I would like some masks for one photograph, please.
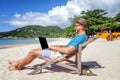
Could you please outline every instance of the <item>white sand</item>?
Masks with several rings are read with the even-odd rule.
[[[12,59],[15,60],[20,59],[26,56],[28,52],[32,49],[40,47],[39,46],[39,44],[26,45],[26,46],[15,47],[4,49],[0,49],[0,80],[120,80],[120,40],[111,41],[108,42],[102,39],[99,39],[91,43],[84,49],[82,57],[83,64],[87,64],[88,65],[92,68],[91,70],[99,76],[85,76],[87,75],[78,76],[78,74],[72,74],[67,72],[63,70],[62,69],[62,68],[58,69],[58,71],[54,72],[50,71],[52,70],[44,69],[42,74],[30,75],[27,74],[33,70],[34,69],[26,69],[19,71],[18,70],[14,71],[9,71],[7,68],[9,64],[7,63],[8,59]],[[51,44],[49,45],[54,44],[65,44],[70,40],[68,39],[61,39],[61,40],[49,43]],[[26,66],[26,67],[30,66],[31,67],[35,65],[39,64],[43,61],[39,59],[35,59],[32,63]],[[98,65],[100,65],[105,68],[102,68],[98,67]],[[96,67],[97,69],[94,68]],[[61,69],[61,71],[59,70]]]

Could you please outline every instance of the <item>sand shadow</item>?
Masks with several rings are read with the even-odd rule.
[[[95,69],[104,68],[104,67],[100,65],[97,61],[89,61],[87,62],[82,62],[82,65],[85,66],[86,66],[90,69]]]
[[[48,73],[59,72],[63,72],[75,74],[77,73],[73,71],[60,66],[53,64],[52,65],[45,68],[43,68],[47,70],[41,72],[43,73],[47,73],[50,72]],[[93,61],[90,61],[86,62],[82,62],[82,70],[87,70],[94,69],[105,68],[98,63],[99,62]],[[27,69],[29,70],[30,69],[34,71],[35,70],[40,66],[44,65],[42,64],[36,64],[36,65],[25,67],[24,66],[24,70],[28,70]],[[75,67],[76,65],[68,63],[65,64],[73,66]]]

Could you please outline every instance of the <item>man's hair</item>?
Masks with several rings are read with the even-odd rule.
[[[83,25],[85,27],[87,27],[88,23],[88,21],[87,20],[83,18],[79,18],[77,21],[76,19],[76,23]]]

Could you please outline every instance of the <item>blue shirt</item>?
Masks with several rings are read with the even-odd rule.
[[[70,46],[74,46],[77,50],[79,44],[81,44],[87,41],[88,38],[86,34],[81,34],[71,39],[70,41],[66,46],[66,47]]]

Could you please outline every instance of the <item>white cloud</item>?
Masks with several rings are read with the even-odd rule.
[[[108,14],[108,16],[113,16],[111,17],[115,16],[119,11],[120,13],[120,0],[99,0],[101,1],[95,0],[91,0],[93,1],[89,1],[91,8],[89,9],[94,9],[98,8],[107,10]]]
[[[27,25],[44,25],[42,26],[55,25],[60,26],[62,28],[66,27],[70,25],[70,21],[69,23],[68,18],[70,18],[74,16],[74,15],[78,15],[82,12],[81,11],[91,10],[93,9],[97,9],[99,8],[107,10],[108,13],[109,11],[109,14],[107,15],[113,16],[117,13],[120,12],[120,0],[99,0],[101,1],[95,0],[68,0],[67,4],[63,6],[57,6],[52,9],[53,10],[48,11],[48,13],[32,12],[28,12],[22,15],[17,13],[18,14],[15,14],[13,19],[10,22],[11,25],[21,27]]]
[[[14,17],[19,18],[21,17],[21,14],[16,13],[14,16]]]

